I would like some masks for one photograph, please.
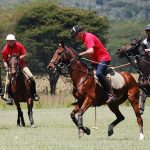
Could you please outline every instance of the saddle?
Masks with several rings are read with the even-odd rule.
[[[114,68],[108,67],[106,71],[106,77],[110,82],[112,89],[113,89],[117,90],[122,88],[125,84],[125,82],[124,77],[113,69]],[[95,73],[94,76],[97,84],[101,86],[101,85]]]

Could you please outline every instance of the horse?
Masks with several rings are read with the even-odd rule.
[[[150,97],[150,66],[149,68],[150,62],[150,53],[149,51],[145,51],[145,48],[143,44],[143,40],[139,40],[135,39],[134,40],[127,44],[128,45],[122,46],[122,47],[118,49],[117,53],[120,58],[126,58],[136,70],[136,71],[139,75],[138,79],[138,83],[141,90],[140,91],[140,113],[142,114],[144,113],[145,103],[147,97]]]
[[[7,88],[10,88],[12,98],[14,99],[14,102],[16,106],[18,112],[17,125],[21,127],[21,126],[25,127],[25,123],[23,113],[20,106],[20,102],[25,102],[27,103],[28,111],[28,115],[31,127],[33,127],[34,129],[35,126],[33,118],[33,110],[32,112],[33,104],[33,99],[31,97],[31,91],[30,82],[26,75],[22,72],[19,66],[19,57],[16,55],[14,55],[10,57],[8,63],[9,71],[10,87]]]
[[[70,47],[66,46],[63,42],[60,42],[58,47],[53,56],[47,67],[52,70],[56,71],[57,70],[61,71],[64,67],[62,66],[66,65],[68,68],[69,73],[72,80],[73,86],[73,90],[72,95],[73,93],[74,98],[78,99],[78,102],[73,110],[70,115],[72,119],[72,120],[77,127],[78,129],[79,138],[82,137],[83,133],[90,135],[91,132],[89,128],[84,126],[83,123],[83,115],[87,109],[91,106],[100,106],[106,104],[107,96],[106,92],[105,91],[102,86],[99,85],[94,76],[93,71],[85,66],[85,64],[83,64],[81,60],[78,56],[77,52]],[[137,118],[137,122],[139,126],[140,130],[140,140],[144,140],[143,127],[143,121],[139,111],[139,88],[133,76],[127,72],[120,72],[122,73],[118,73],[119,78],[123,79],[124,83],[121,88],[115,89],[114,88],[114,92],[116,95],[117,100],[113,103],[109,105],[108,106],[111,111],[116,115],[116,120],[109,124],[108,129],[108,136],[111,136],[114,132],[114,127],[119,123],[125,119],[125,118],[122,114],[119,109],[119,105],[126,101],[128,99],[130,102]],[[117,83],[120,83],[119,79]],[[78,114],[78,119],[76,115],[76,114]]]

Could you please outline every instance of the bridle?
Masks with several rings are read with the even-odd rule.
[[[20,72],[19,63],[19,59],[17,55],[14,55],[10,57],[9,60],[9,75],[12,80],[16,79],[18,76]]]
[[[65,67],[66,66],[68,70],[78,70],[78,71],[86,74],[84,80],[75,87],[75,86],[73,87],[77,88],[86,81],[89,74],[90,74],[88,69],[86,67],[86,71],[78,68],[76,67],[71,66],[77,61],[79,61],[79,60],[78,56],[74,50],[73,49],[73,54],[76,56],[72,58],[68,55],[67,47],[62,47],[63,49],[62,51],[57,53],[59,56],[59,61],[53,61],[49,62],[54,66],[55,69],[53,70],[56,71],[56,70],[61,74],[66,77],[68,77],[69,72],[68,74],[63,73],[63,71],[62,71]]]
[[[74,51],[75,50],[73,50],[75,57],[71,59],[67,54],[67,48],[66,47],[62,47],[63,49],[63,51],[59,52],[58,51],[59,58],[59,62],[57,61],[52,61],[49,63],[53,64],[58,71],[59,72],[63,75],[62,70],[63,70],[65,66],[69,69],[70,69],[72,64],[77,61],[79,61],[79,60]],[[77,68],[72,67],[72,69],[75,69],[79,71],[83,72],[83,71]],[[56,71],[55,68],[54,70]],[[86,73],[85,70],[84,72]]]

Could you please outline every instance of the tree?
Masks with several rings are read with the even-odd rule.
[[[98,15],[94,12],[89,11],[80,9],[70,8],[63,8],[52,4],[46,3],[38,5],[37,5],[33,8],[26,11],[28,12],[24,14],[17,23],[15,30],[18,36],[18,37],[24,44],[27,48],[29,53],[28,55],[29,65],[32,70],[36,73],[45,73],[46,71],[46,66],[48,65],[49,61],[52,57],[54,52],[57,48],[57,45],[60,40],[62,40],[69,45],[73,47],[78,51],[83,49],[83,45],[76,44],[71,38],[70,34],[70,30],[74,25],[78,24],[82,25],[85,30],[89,30],[90,31],[97,35],[104,43],[106,43],[107,37],[106,37],[109,26],[109,22],[107,18]]]

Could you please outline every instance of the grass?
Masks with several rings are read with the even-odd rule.
[[[64,108],[34,109],[34,118],[37,128],[30,128],[27,113],[27,109],[23,109],[25,119],[26,123],[26,128],[21,128],[16,126],[16,121],[17,113],[15,109],[0,109],[0,116],[1,120],[0,125],[0,149],[3,150],[13,150],[11,149],[20,150],[80,150],[78,149],[87,150],[143,150],[148,150],[150,147],[149,139],[150,141],[150,133],[149,126],[150,120],[149,116],[150,112],[150,106],[147,106],[146,109],[144,116],[143,114],[144,125],[145,141],[138,141],[139,133],[139,129],[136,120],[135,116],[131,107],[123,106],[120,108],[126,119],[115,128],[115,133],[110,137],[107,136],[107,130],[108,124],[114,120],[115,116],[110,112],[106,106],[101,106],[103,107],[97,108],[97,125],[99,128],[99,130],[95,130],[91,128],[94,124],[94,108],[90,108],[84,115],[84,124],[91,129],[91,136],[84,135],[79,141],[78,135],[78,131],[70,118],[70,112],[72,111],[73,107],[68,108]]]

